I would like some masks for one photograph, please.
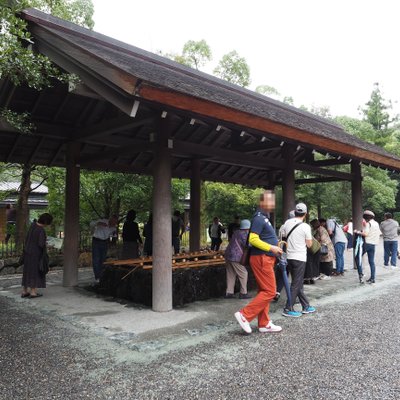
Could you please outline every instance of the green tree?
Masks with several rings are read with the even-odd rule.
[[[196,41],[190,40],[184,44],[182,55],[190,66],[198,70],[199,69],[212,59],[212,55],[211,50],[209,46],[205,40]]]
[[[93,27],[94,23],[92,18],[94,10],[91,0],[26,0],[20,1],[0,0],[0,78],[7,76],[16,86],[25,83],[38,90],[51,85],[53,79],[65,79],[65,77],[53,63],[45,56],[32,50],[32,44],[34,44],[34,40],[27,28],[27,23],[18,16],[23,8],[33,7],[90,28]]]
[[[369,207],[373,209],[375,213],[379,214],[386,210],[396,208],[396,199],[398,183],[396,178],[392,180],[388,172],[374,168],[371,168],[363,166],[362,170],[364,178],[363,183],[363,202],[365,207]],[[394,129],[387,143],[381,144],[380,140],[377,140],[379,133],[369,121],[365,120],[361,121],[353,118],[345,117],[338,117],[334,120],[341,125],[345,131],[371,143],[379,144],[389,151],[389,146],[393,146],[396,140]]]
[[[94,25],[92,17],[94,10],[91,0],[24,0],[20,1],[10,0],[0,0],[0,79],[7,77],[17,86],[25,83],[32,88],[39,90],[51,86],[55,79],[63,81],[67,78],[47,57],[33,50],[34,39],[27,29],[27,23],[18,16],[24,8],[33,7],[90,28]],[[17,211],[17,228],[16,243],[18,247],[22,246],[26,228],[25,223],[28,218],[28,209],[27,204],[30,191],[31,175],[37,168],[32,165],[22,165],[20,169],[21,173],[21,183]],[[7,109],[0,109],[0,116],[21,133],[29,133],[33,128],[29,122],[29,114],[19,114]]]
[[[280,92],[279,94],[278,90],[271,86],[267,85],[260,85],[256,87],[255,91],[260,94],[262,94],[268,96],[278,97],[280,96]]]
[[[258,202],[258,197],[262,189],[251,189],[241,185],[219,183],[205,182],[205,202],[204,209],[208,223],[211,221],[214,216],[218,216],[224,224],[227,224],[233,220],[236,215],[239,215],[243,218],[251,218],[254,212]]]
[[[392,117],[389,112],[392,108],[391,101],[387,101],[384,99],[380,90],[379,83],[375,83],[369,101],[365,104],[365,108],[361,109],[361,111],[364,116],[364,120],[370,123],[375,130],[375,134],[373,138],[373,143],[383,147],[391,140],[394,133],[393,124],[399,119],[396,117]]]
[[[181,64],[194,68],[198,70],[202,67],[208,62],[212,60],[212,53],[210,48],[205,40],[196,41],[190,40],[184,44],[183,49],[181,54],[171,53],[164,53],[161,51],[158,53],[163,56],[171,59]]]
[[[220,78],[237,85],[244,87],[248,87],[251,83],[250,74],[250,68],[245,59],[245,58],[239,56],[239,55],[236,51],[232,51],[229,53],[224,55],[214,70],[214,74]]]
[[[139,223],[147,220],[148,215],[152,208],[152,194],[153,186],[151,177],[132,174],[87,171],[83,170],[81,174],[80,205],[80,226],[82,231],[87,231],[91,220],[110,216],[115,213],[122,222],[129,209],[136,209]],[[65,170],[60,168],[51,168],[47,180],[49,188],[49,211],[54,217],[56,225],[62,225],[64,217],[65,197],[64,189],[65,175]],[[182,200],[186,198],[189,191],[189,182],[186,180],[172,179],[172,209],[178,209],[182,211]]]

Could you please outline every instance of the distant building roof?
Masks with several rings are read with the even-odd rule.
[[[0,182],[0,192],[18,192],[20,187],[20,182],[13,181],[15,182]],[[31,185],[32,193],[38,194],[40,193],[44,194],[48,194],[48,187],[44,185],[37,182],[32,182]]]

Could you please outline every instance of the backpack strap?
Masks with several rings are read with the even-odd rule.
[[[286,237],[286,243],[288,240],[290,235],[297,227],[303,223],[303,221],[302,221],[298,223],[291,229]]]

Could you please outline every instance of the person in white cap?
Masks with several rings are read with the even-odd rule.
[[[378,222],[374,220],[375,214],[369,210],[364,210],[363,217],[366,222],[365,226],[362,232],[356,231],[355,232],[362,235],[365,239],[365,243],[363,247],[363,254],[367,253],[371,273],[370,278],[366,281],[369,283],[375,283],[375,275],[376,271],[375,262],[375,251],[376,247],[379,243],[379,240],[381,233]],[[359,271],[360,277],[360,281],[362,284],[362,271]]]
[[[295,207],[295,217],[288,219],[282,227],[281,232],[287,243],[287,269],[290,273],[292,279],[290,291],[291,295],[291,301],[288,299],[282,315],[288,317],[299,317],[303,314],[313,313],[317,310],[310,305],[308,299],[305,294],[303,288],[303,282],[306,265],[307,255],[307,248],[311,247],[312,243],[312,237],[311,228],[308,224],[304,222],[307,212],[307,206],[303,203],[298,203]],[[294,304],[298,296],[303,311],[299,312],[294,310]]]

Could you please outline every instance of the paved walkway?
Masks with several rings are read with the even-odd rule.
[[[272,319],[284,327],[282,334],[244,336],[233,319],[233,313],[246,301],[218,299],[195,303],[169,313],[159,313],[125,302],[117,303],[82,288],[90,284],[91,270],[80,270],[81,287],[74,289],[62,288],[60,271],[49,274],[49,287],[42,298],[29,300],[19,298],[19,276],[2,277],[0,281],[0,368],[2,375],[0,382],[0,399],[36,399],[192,399],[236,398],[245,399],[331,399],[344,398],[373,399],[398,398],[400,394],[400,378],[397,356],[400,350],[400,341],[394,333],[400,329],[396,311],[399,298],[400,272],[383,269],[378,253],[377,284],[359,286],[356,271],[352,269],[350,254],[346,254],[346,275],[306,286],[306,291],[319,312],[296,319],[286,319],[280,315],[284,300],[272,305]]]

